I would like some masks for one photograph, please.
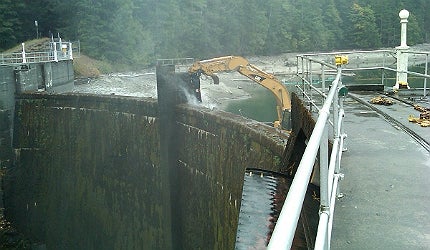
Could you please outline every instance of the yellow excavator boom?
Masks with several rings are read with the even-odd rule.
[[[277,111],[278,121],[274,122],[275,127],[279,127],[290,130],[290,124],[291,100],[287,89],[282,82],[281,82],[273,75],[265,72],[254,65],[250,64],[245,58],[238,56],[225,56],[196,62],[189,68],[188,73],[200,76],[200,74],[204,74],[213,78],[215,84],[220,83],[215,73],[230,71],[236,71],[271,91],[275,98],[277,103]]]

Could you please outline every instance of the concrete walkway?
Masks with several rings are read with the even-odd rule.
[[[354,93],[354,98],[348,97],[345,102],[345,130],[348,135],[347,142],[348,151],[343,154],[341,167],[345,177],[340,184],[340,190],[345,196],[336,202],[331,249],[430,249],[430,154],[423,145],[419,143],[406,131],[402,129],[402,125],[419,136],[425,141],[430,142],[430,128],[423,128],[416,124],[409,123],[407,119],[409,114],[419,117],[419,113],[409,106],[396,100],[394,105],[390,106],[371,105],[373,109],[363,104],[369,102],[377,93]],[[428,103],[421,106],[428,106]]]

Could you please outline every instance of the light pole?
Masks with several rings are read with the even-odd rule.
[[[34,22],[36,29],[36,38],[38,39],[39,38],[38,27],[38,22],[36,19]]]
[[[407,43],[407,26],[408,20],[407,20],[409,16],[409,12],[406,10],[404,9],[399,12],[399,16],[401,20],[400,19],[401,27],[401,43],[400,47],[404,48],[408,48]]]
[[[407,10],[404,9],[399,12],[400,21],[401,25],[401,44],[397,48],[397,68],[396,83],[393,89],[396,90],[403,88],[409,88],[408,83],[408,77],[406,72],[408,69],[408,53],[404,52],[407,52],[409,48],[407,45],[407,26],[409,14]]]

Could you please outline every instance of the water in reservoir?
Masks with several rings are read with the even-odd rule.
[[[261,86],[255,85],[255,87],[246,90],[251,93],[251,98],[234,101],[231,101],[226,108],[226,111],[239,115],[263,122],[272,122],[277,119],[276,108],[276,101],[272,93],[268,90]]]

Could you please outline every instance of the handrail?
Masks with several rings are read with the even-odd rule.
[[[389,53],[396,52],[393,50],[386,49],[382,49],[380,50],[363,50],[345,51],[330,52],[322,53],[316,53],[302,54],[301,56],[307,57],[312,56],[328,55],[332,56],[339,55],[346,55],[359,53],[368,54],[372,54],[376,52],[381,52],[385,53],[385,52]]]
[[[157,59],[157,65],[165,65],[169,64],[174,65],[192,65],[195,61],[195,59],[193,58],[167,58],[163,59]]]
[[[320,158],[320,193],[321,201],[320,220],[315,248],[320,249],[329,244],[329,239],[331,228],[330,224],[332,219],[330,212],[333,208],[337,190],[337,182],[340,178],[339,170],[340,157],[339,152],[342,148],[344,136],[341,129],[343,114],[344,116],[343,105],[338,106],[338,93],[342,85],[341,80],[342,69],[340,65],[337,68],[337,73],[323,106],[319,112],[319,116],[295,175],[275,227],[270,241],[268,245],[268,249],[290,249],[291,247],[297,225],[302,208],[304,199],[308,186],[317,154],[320,149]],[[327,152],[328,124],[330,113],[330,108],[332,104],[335,112],[334,127],[335,125],[335,140],[330,163],[330,167],[324,164],[328,162],[328,155],[322,152]]]
[[[317,155],[319,150],[320,200],[320,216],[314,248],[319,249],[330,249],[330,244],[335,203],[340,194],[338,188],[338,182],[344,177],[340,172],[340,163],[345,146],[346,135],[343,130],[344,111],[342,98],[338,98],[341,94],[346,95],[341,82],[341,76],[347,72],[365,70],[382,70],[404,73],[414,76],[423,77],[424,97],[427,91],[426,81],[430,78],[428,71],[429,58],[430,52],[402,51],[398,53],[413,53],[425,56],[425,74],[406,70],[393,69],[387,66],[386,56],[393,56],[394,50],[379,50],[377,51],[360,51],[297,55],[297,75],[301,80],[301,84],[296,86],[298,90],[309,104],[310,111],[314,106],[320,113],[297,170],[276,225],[267,249],[290,249],[302,208],[304,199]],[[327,62],[326,57],[315,58],[316,56],[341,55],[349,55],[357,53],[374,53],[379,52],[384,53],[382,66],[373,62],[366,67],[359,67],[360,62],[356,63],[357,67],[350,65],[349,67],[335,66]],[[328,95],[326,88],[326,74],[334,71],[336,69],[336,77],[331,86]],[[311,68],[318,64],[321,68],[321,88],[313,87],[313,82],[319,69]],[[328,146],[328,135],[329,127],[333,127],[332,148],[329,159]],[[324,102],[320,110],[317,105],[312,93],[317,93]],[[333,118],[330,122],[330,107],[332,106]],[[382,73],[382,84],[385,77]]]
[[[73,60],[73,47],[72,43],[68,42],[54,42],[49,42],[48,50],[42,51],[35,51],[27,52],[25,48],[25,43],[22,43],[22,52],[6,53],[0,53],[0,65],[11,65],[31,63],[50,62],[56,62],[64,60]]]
[[[376,50],[372,51],[347,51],[310,54],[302,54],[297,56],[297,65],[299,65],[299,58],[301,58],[301,70],[303,75],[310,76],[310,81],[312,81],[313,72],[312,71],[312,63],[320,64],[322,68],[321,70],[322,74],[333,71],[331,70],[324,70],[324,67],[332,68],[328,62],[318,59],[319,58],[326,58],[326,56],[337,55],[350,55],[359,58],[361,54],[369,54],[382,53],[383,62],[382,63],[369,59],[363,58],[356,63],[356,68],[353,64],[343,68],[344,73],[345,72],[371,70],[382,70],[382,82],[384,85],[384,71],[388,71],[395,72],[399,74],[405,74],[422,78],[423,80],[423,96],[426,97],[428,89],[427,85],[427,81],[430,77],[428,69],[428,66],[430,62],[430,51],[399,50]],[[420,73],[408,70],[404,70],[394,69],[387,66],[387,59],[392,57],[394,59],[402,54],[412,54],[421,58],[418,62],[415,56],[413,63],[421,63],[425,65],[424,73]],[[359,66],[361,62],[369,65],[365,67]],[[307,80],[302,77],[303,84]],[[296,72],[299,76],[299,67]],[[306,60],[306,64],[304,64],[304,60]],[[398,55],[395,55],[396,51]]]

